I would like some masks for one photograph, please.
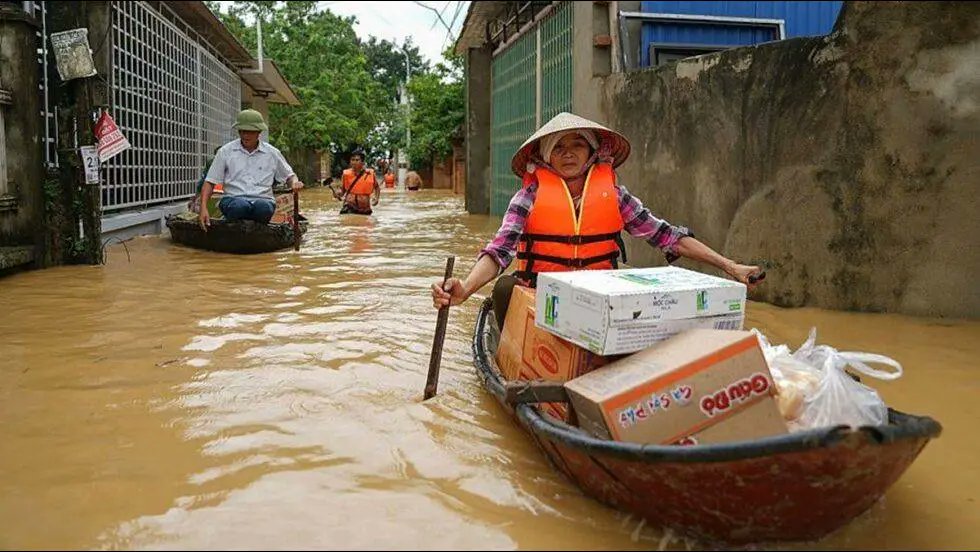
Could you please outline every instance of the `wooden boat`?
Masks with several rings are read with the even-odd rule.
[[[253,221],[229,221],[213,218],[207,232],[200,227],[196,215],[192,218],[175,215],[170,215],[165,219],[173,241],[187,246],[212,251],[239,254],[253,254],[270,252],[294,247],[295,236],[292,224],[264,224]],[[308,221],[299,214],[299,228],[301,235],[306,233]]]
[[[530,434],[556,469],[590,496],[610,506],[641,517],[650,524],[705,543],[730,545],[763,542],[815,540],[836,530],[872,506],[905,471],[931,439],[939,435],[942,427],[935,420],[890,410],[888,425],[855,429],[844,426],[806,431],[745,442],[688,446],[645,445],[596,439],[579,429],[539,411],[534,403],[560,400],[561,387],[504,381],[493,359],[499,336],[489,299],[483,304],[477,320],[473,343],[474,365],[486,389]]]

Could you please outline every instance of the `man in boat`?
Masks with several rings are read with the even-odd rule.
[[[687,228],[673,225],[655,216],[619,182],[614,169],[627,160],[631,146],[623,135],[570,113],[560,113],[531,136],[512,158],[511,168],[523,181],[523,185],[512,198],[496,237],[479,253],[477,262],[464,280],[451,278],[443,289],[442,282],[431,285],[434,308],[460,304],[503,272],[516,257],[519,261],[518,271],[497,279],[492,294],[496,319],[502,327],[513,286],[517,283],[534,287],[540,272],[617,268],[620,254],[625,250],[619,234],[623,230],[663,251],[668,262],[684,257],[711,264],[752,289],[764,276],[759,267],[740,264],[719,254],[695,238]]]
[[[260,141],[260,133],[269,130],[260,112],[247,108],[238,114],[234,127],[238,132],[240,138],[227,143],[218,150],[208,172],[201,190],[201,205],[206,206],[215,186],[221,184],[225,193],[217,206],[226,220],[251,220],[265,224],[272,218],[276,207],[272,189],[274,182],[284,182],[296,191],[304,186],[279,150],[266,142]],[[206,231],[210,221],[208,210],[202,207],[199,214],[200,225]]]
[[[372,207],[378,204],[381,191],[374,170],[365,167],[365,154],[363,150],[357,149],[350,155],[350,168],[343,170],[341,182],[341,190],[335,192],[335,197],[343,202],[341,214],[349,213],[369,215],[373,212]]]

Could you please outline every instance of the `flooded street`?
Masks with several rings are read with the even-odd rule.
[[[561,477],[480,386],[472,365],[470,341],[480,296],[451,312],[437,398],[421,404],[435,319],[426,287],[442,275],[447,254],[457,255],[457,276],[465,273],[498,224],[494,218],[464,215],[461,198],[440,192],[385,193],[374,217],[337,216],[338,204],[322,189],[303,193],[303,210],[311,223],[302,250],[252,256],[223,255],[185,248],[155,236],[109,247],[106,267],[64,267],[13,275],[0,288],[0,548],[279,549],[328,548],[630,549],[685,548],[685,543],[589,499]],[[841,349],[883,353],[903,363],[906,374],[896,382],[872,382],[893,408],[936,418],[945,428],[879,504],[837,533],[806,548],[938,549],[980,547],[980,449],[976,424],[980,417],[980,323],[749,305],[747,327],[760,327],[774,343],[800,344],[813,324],[819,341]]]

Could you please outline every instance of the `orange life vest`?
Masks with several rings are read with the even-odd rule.
[[[376,183],[373,169],[365,169],[363,174],[359,179],[352,169],[344,169],[342,177],[342,183],[343,191],[352,195],[369,195],[373,193]]]
[[[590,170],[583,190],[580,209],[577,217],[572,198],[563,179],[550,170],[539,168],[535,173],[538,185],[535,201],[526,220],[524,231],[520,239],[517,256],[519,264],[516,276],[536,286],[537,273],[578,270],[589,270],[617,268],[619,255],[624,249],[620,234],[624,227],[615,183],[616,175],[609,164],[596,164]]]
[[[387,188],[393,188],[395,184],[395,175],[392,173],[386,173],[384,176],[384,181]]]

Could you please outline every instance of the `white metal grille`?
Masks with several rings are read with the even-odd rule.
[[[241,80],[236,74],[231,72],[216,58],[208,52],[201,50],[200,55],[202,108],[202,138],[206,146],[205,153],[210,155],[216,147],[223,145],[229,141],[229,132],[234,139],[235,133],[229,129],[241,107],[240,102]],[[234,90],[235,94],[229,94],[229,90]]]
[[[112,2],[112,115],[132,146],[108,162],[102,196],[103,212],[170,202],[193,196],[208,153],[235,137],[231,127],[241,102],[241,81],[234,71],[145,2]]]

